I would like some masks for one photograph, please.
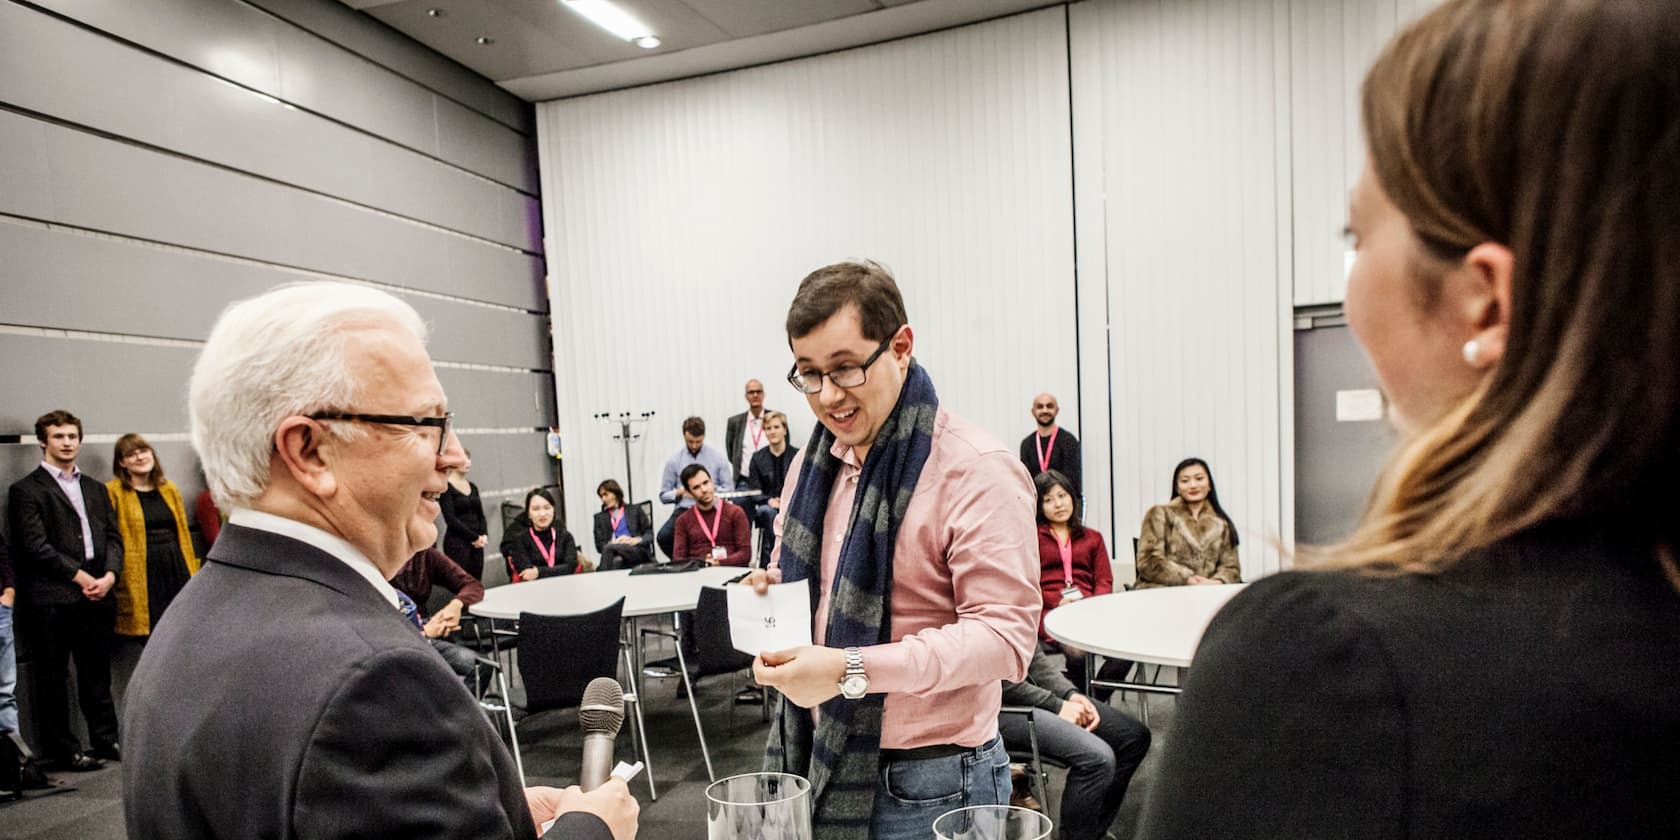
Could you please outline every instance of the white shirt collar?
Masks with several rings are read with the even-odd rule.
[[[294,539],[312,546],[337,558],[367,580],[394,607],[399,605],[396,591],[369,559],[349,542],[338,536],[311,525],[253,509],[235,509],[229,516],[229,524],[255,529]]]
[[[40,465],[51,475],[62,482],[69,482],[79,480],[81,473],[78,464],[74,463],[68,471],[61,470],[44,459]]]

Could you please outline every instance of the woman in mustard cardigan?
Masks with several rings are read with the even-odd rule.
[[[185,508],[178,487],[166,479],[149,443],[137,433],[123,434],[116,443],[113,460],[115,478],[106,484],[123,541],[125,564],[116,591],[117,606],[116,633],[127,636],[147,637],[170,603],[200,566],[189,537]]]

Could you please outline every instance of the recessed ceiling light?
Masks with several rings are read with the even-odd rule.
[[[480,45],[491,45],[495,43],[494,39],[488,36],[480,36],[476,39],[476,43]]]
[[[426,14],[430,17],[435,18],[440,18],[445,17],[447,13],[443,9],[437,8],[430,8],[426,10]]]
[[[561,0],[567,7],[620,38],[648,49],[659,45],[658,40],[648,26],[623,9],[608,0]],[[654,42],[650,45],[643,42],[650,39]]]

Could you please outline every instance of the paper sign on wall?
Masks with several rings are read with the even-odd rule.
[[[1352,390],[1337,390],[1336,395],[1336,421],[1341,422],[1359,422],[1378,421],[1382,419],[1384,410],[1382,394],[1378,389],[1354,389]]]

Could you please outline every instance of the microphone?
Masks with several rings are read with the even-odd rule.
[[[588,684],[582,696],[578,714],[580,726],[584,734],[580,778],[580,788],[585,791],[594,790],[606,782],[614,765],[614,748],[616,737],[624,721],[623,690],[615,679],[600,676]]]

